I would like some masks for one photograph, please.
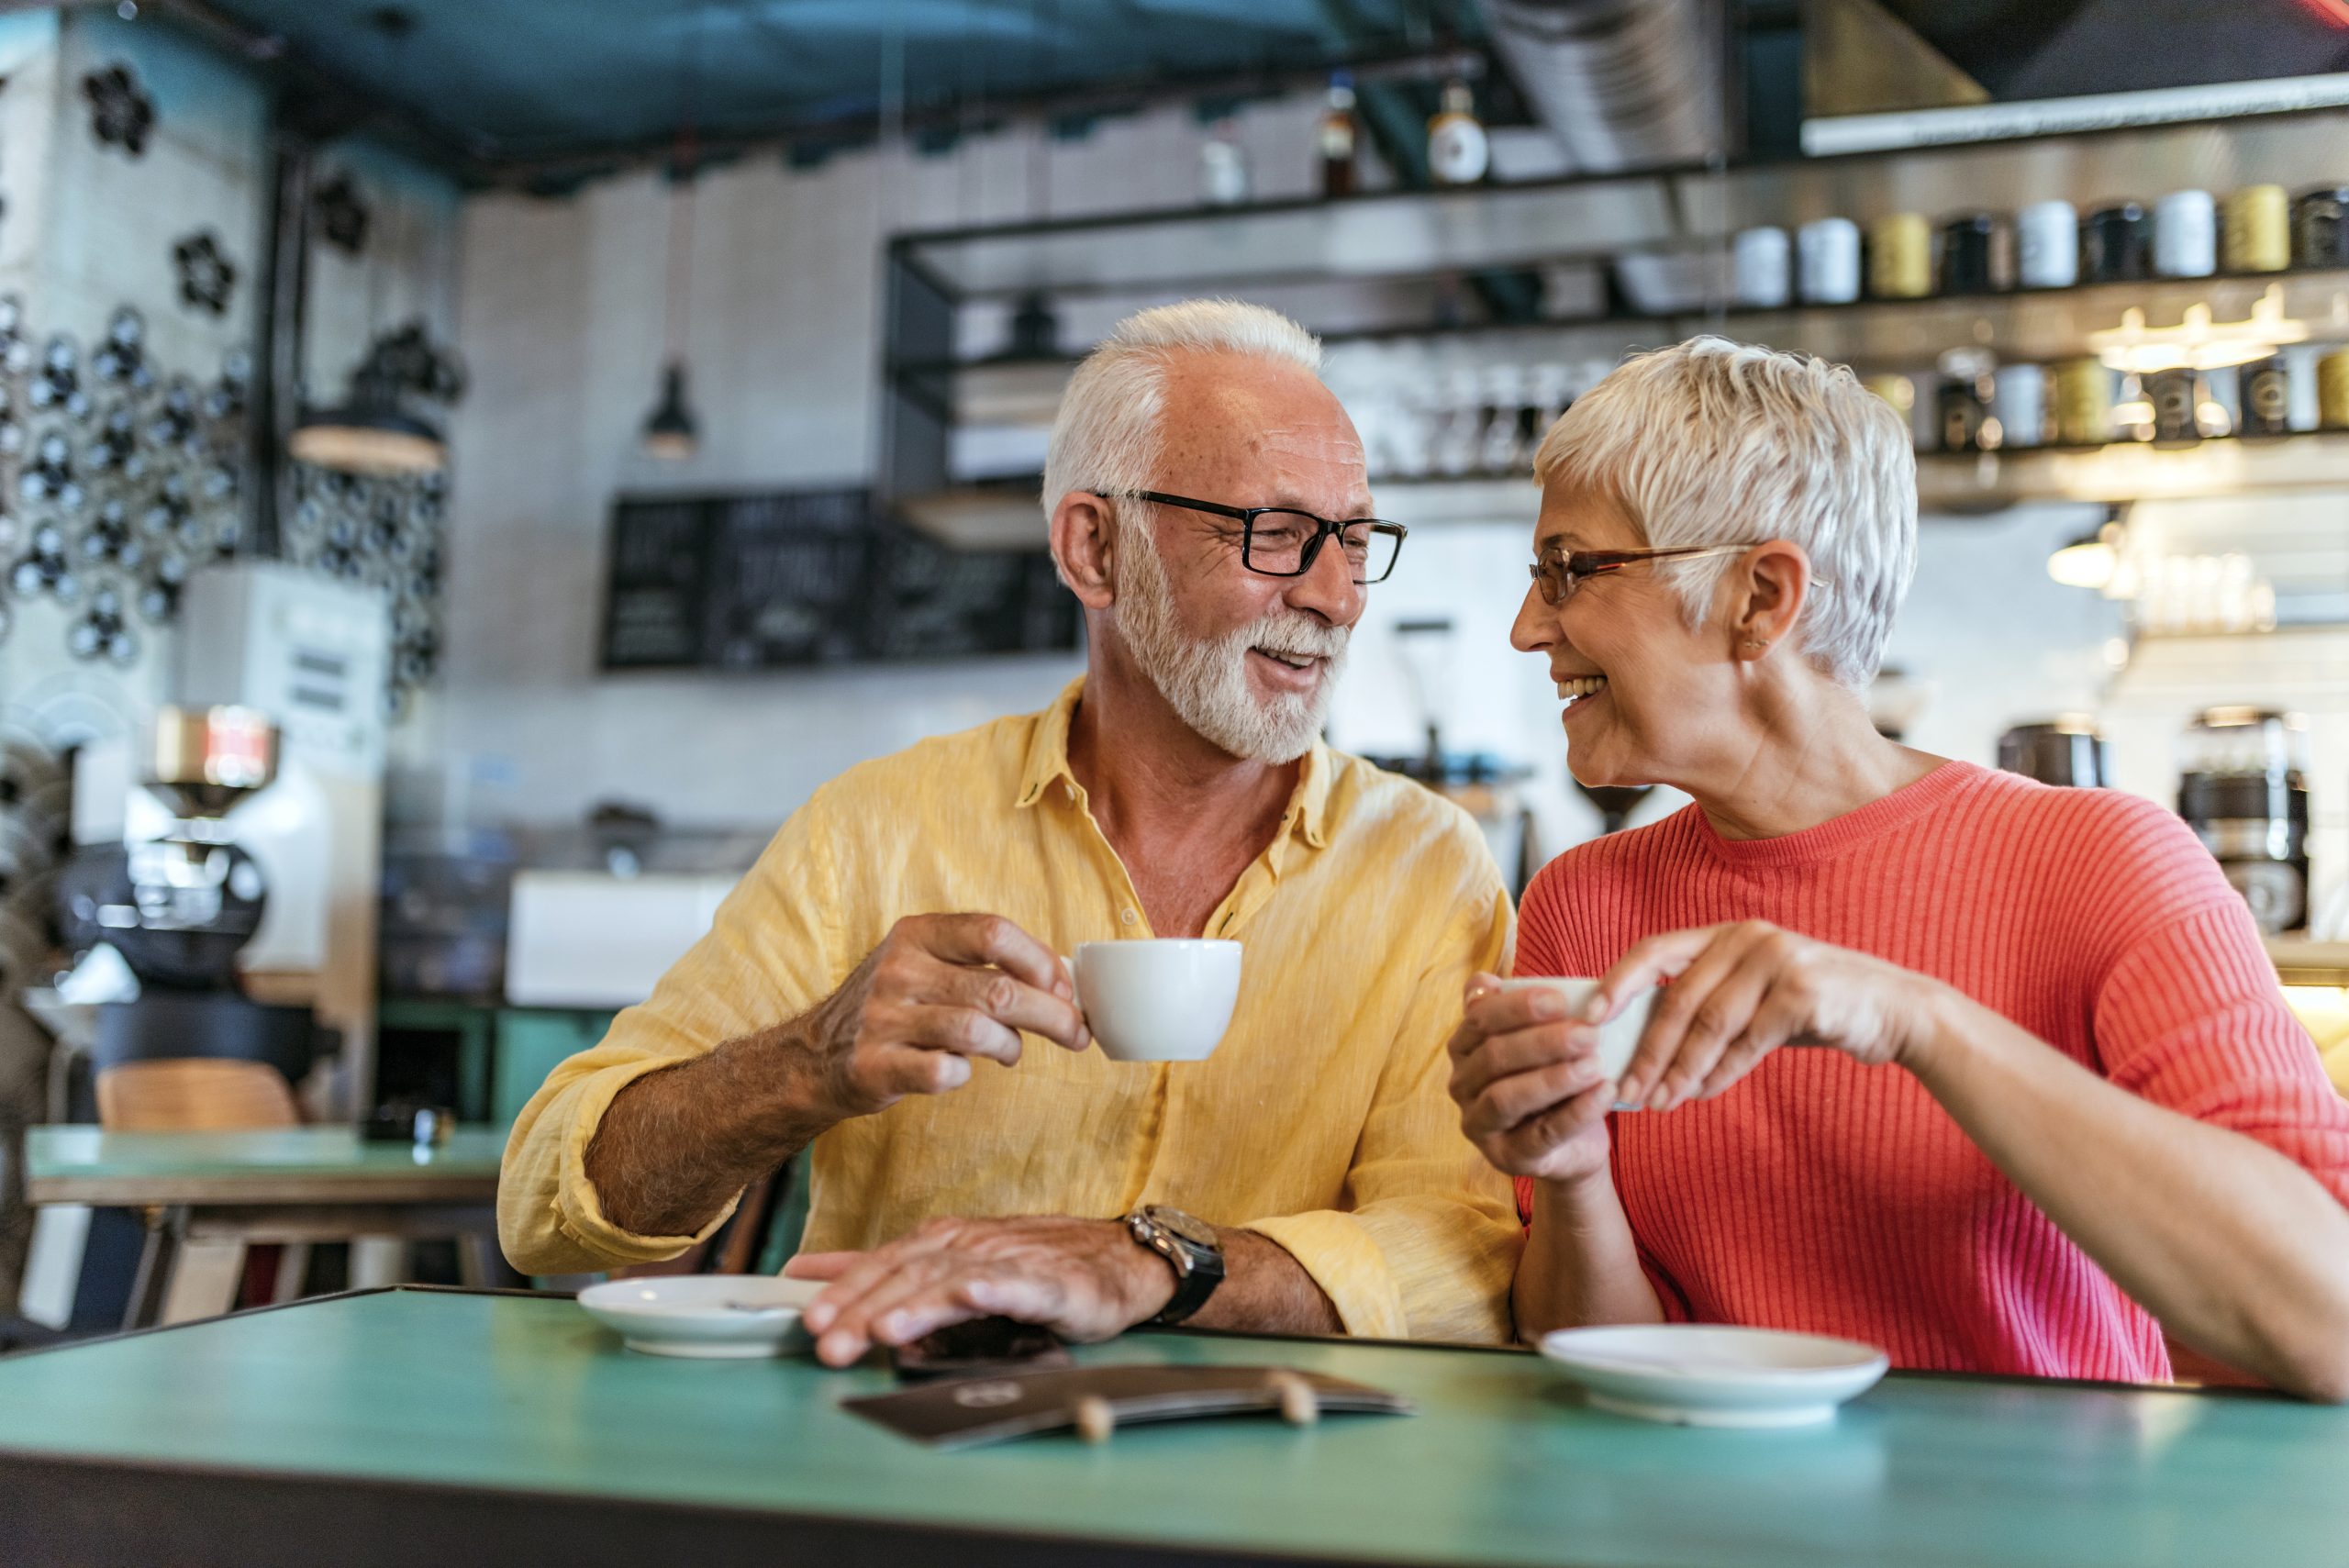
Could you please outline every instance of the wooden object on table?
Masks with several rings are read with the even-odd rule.
[[[109,1131],[150,1132],[187,1132],[292,1127],[300,1124],[299,1111],[289,1085],[281,1073],[259,1062],[210,1059],[133,1061],[107,1068],[97,1075],[96,1091],[100,1125]]]

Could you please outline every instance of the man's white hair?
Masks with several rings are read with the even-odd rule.
[[[1115,496],[1151,487],[1162,453],[1164,375],[1174,356],[1186,351],[1230,353],[1293,363],[1319,375],[1322,358],[1319,340],[1286,317],[1263,306],[1228,299],[1200,299],[1147,309],[1123,319],[1078,367],[1064,393],[1050,439],[1041,502],[1048,517],[1069,492],[1090,491]]]
[[[1911,434],[1905,420],[1844,367],[1814,357],[1702,336],[1629,360],[1571,406],[1548,432],[1533,461],[1540,481],[1588,491],[1619,506],[1654,548],[1791,540],[1809,553],[1818,578],[1797,630],[1801,651],[1835,681],[1864,689],[1878,669],[1890,625],[1914,574],[1917,552],[1917,490]],[[1689,626],[1699,625],[1731,557],[1657,563],[1679,590]]]

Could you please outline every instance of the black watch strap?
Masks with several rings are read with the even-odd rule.
[[[1148,1322],[1160,1326],[1180,1323],[1194,1315],[1214,1293],[1225,1276],[1224,1256],[1211,1229],[1185,1213],[1160,1205],[1145,1205],[1126,1218],[1127,1228],[1135,1241],[1162,1256],[1177,1274],[1174,1293],[1164,1307]]]

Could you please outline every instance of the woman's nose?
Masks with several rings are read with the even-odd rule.
[[[1542,600],[1536,586],[1530,584],[1512,627],[1510,640],[1513,648],[1525,652],[1542,651],[1560,639],[1554,608]]]

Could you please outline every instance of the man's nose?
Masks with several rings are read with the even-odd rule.
[[[1542,598],[1537,585],[1529,585],[1511,629],[1510,642],[1513,648],[1523,652],[1540,652],[1561,639],[1555,610]]]
[[[1306,572],[1293,579],[1286,598],[1292,606],[1316,613],[1333,625],[1351,626],[1359,618],[1367,601],[1363,585],[1354,582],[1356,568],[1337,539],[1326,536]]]

